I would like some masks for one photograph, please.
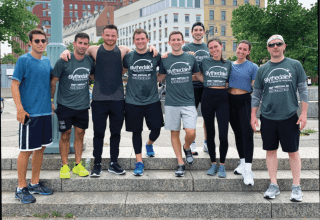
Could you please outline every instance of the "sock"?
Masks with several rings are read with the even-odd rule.
[[[185,164],[178,164],[179,166],[183,166]]]
[[[207,140],[204,140],[204,143],[207,143]]]
[[[245,163],[245,168],[246,170],[250,170],[251,172],[252,163]]]
[[[21,188],[17,187],[17,191],[21,191],[23,188]]]
[[[192,142],[195,143],[195,141]]]
[[[240,164],[245,164],[245,158],[241,158],[240,160]]]
[[[36,185],[40,183],[34,184],[30,183],[31,186],[35,186]]]

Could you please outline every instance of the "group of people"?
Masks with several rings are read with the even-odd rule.
[[[57,114],[61,136],[59,144],[62,163],[60,178],[70,178],[68,159],[71,129],[73,124],[75,132],[75,161],[72,172],[81,176],[99,177],[102,171],[101,164],[104,139],[108,116],[110,132],[110,163],[108,171],[117,174],[127,173],[118,162],[121,129],[125,120],[126,131],[132,132],[132,142],[136,157],[135,167],[133,174],[137,176],[143,175],[144,165],[142,158],[142,134],[144,117],[150,132],[149,137],[145,145],[147,156],[154,157],[153,144],[160,135],[161,127],[171,132],[171,141],[178,165],[174,175],[178,177],[184,176],[186,164],[193,164],[194,156],[198,154],[195,142],[197,115],[197,108],[200,102],[204,123],[204,151],[209,153],[211,164],[206,174],[226,178],[225,162],[228,149],[228,133],[229,121],[235,135],[236,145],[240,159],[240,165],[234,170],[235,174],[242,175],[245,185],[254,185],[252,168],[253,148],[253,133],[259,125],[256,114],[261,101],[261,130],[263,149],[267,151],[266,159],[271,183],[264,195],[265,198],[273,198],[280,193],[277,183],[277,151],[280,140],[283,152],[288,152],[293,178],[291,201],[302,201],[300,182],[301,161],[299,155],[299,131],[305,127],[307,120],[308,97],[305,73],[300,62],[284,57],[285,43],[281,35],[271,35],[266,45],[272,59],[260,68],[250,61],[251,43],[243,39],[237,46],[237,60],[233,62],[223,59],[223,44],[219,38],[212,38],[206,44],[202,42],[206,30],[201,22],[196,22],[192,27],[193,42],[185,45],[183,34],[178,31],[171,31],[168,42],[173,52],[161,56],[153,46],[147,47],[149,41],[147,32],[142,29],[136,29],[133,34],[133,42],[136,48],[132,52],[127,46],[117,46],[118,30],[115,25],[107,25],[102,32],[104,44],[89,46],[89,35],[78,32],[73,43],[74,52],[63,51],[53,70],[48,58],[42,55],[46,47],[46,35],[42,30],[34,29],[29,34],[29,41],[32,51],[19,58],[12,78],[12,93],[17,109],[17,118],[20,123],[19,127],[18,186],[14,196],[25,204],[37,201],[31,194],[51,195],[53,190],[45,186],[39,179],[44,149],[52,143],[51,114]],[[94,164],[91,175],[81,163],[81,156],[85,131],[88,127],[90,102],[88,91],[88,82],[89,76],[94,82],[91,106],[94,136],[93,141]],[[158,93],[157,83],[166,79],[165,119],[164,121]],[[219,149],[220,156],[219,167],[216,161],[215,136],[215,117],[217,118],[220,144]],[[28,159],[33,152],[31,182],[27,187],[26,178]],[[128,76],[125,99],[121,76],[127,72]],[[298,104],[296,90],[299,92],[302,109],[301,117],[297,116]],[[186,134],[183,146],[180,139],[181,120]],[[53,103],[58,80],[57,101],[57,109]],[[182,145],[185,156],[185,163],[182,156]]]

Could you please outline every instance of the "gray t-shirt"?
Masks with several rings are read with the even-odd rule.
[[[135,51],[131,51],[130,53],[126,54],[123,60],[123,67],[128,69],[128,81],[126,87],[126,98],[125,102],[130,104],[139,105],[147,105],[159,101],[158,89],[157,82],[157,66],[160,66],[161,57],[159,53],[156,57],[153,57],[153,53],[149,51],[144,54],[140,54]]]
[[[184,52],[184,53],[178,56],[173,55],[170,53],[167,59],[161,59],[160,70],[160,74],[166,74],[166,93],[165,106],[195,106],[195,102],[192,81],[192,74],[200,71],[198,65],[194,56]]]
[[[205,58],[201,61],[199,66],[202,73],[203,73],[204,83],[204,87],[224,87],[229,80],[229,77],[231,73],[232,64],[229,60],[225,60],[225,62],[219,61],[215,61],[212,57],[208,57],[206,58]]]
[[[208,57],[210,57],[209,49],[205,43],[197,44],[196,44],[192,42],[185,45],[182,49],[186,52],[191,51],[195,53],[196,58],[198,65],[199,65],[203,58]],[[193,81],[193,84],[194,88],[203,88],[203,83],[199,81]]]
[[[60,104],[72,109],[79,110],[86,109],[90,108],[90,103],[88,81],[90,72],[94,70],[94,61],[91,57],[86,55],[82,60],[78,60],[75,58],[73,53],[71,53],[71,59],[67,62],[61,59],[57,61],[53,70],[52,75],[59,78],[59,83],[57,97],[57,102]]]
[[[269,61],[258,69],[254,85],[254,88],[262,90],[261,114],[264,117],[271,120],[284,120],[289,118],[296,114],[298,108],[297,89],[298,84],[306,81],[307,77],[303,68],[299,61],[288,58],[283,58],[285,59],[278,63],[273,63]]]

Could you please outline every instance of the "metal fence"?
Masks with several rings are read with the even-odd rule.
[[[15,64],[1,64],[1,88],[9,88],[11,87],[11,83],[12,79],[11,78],[13,73],[14,67],[15,69]]]

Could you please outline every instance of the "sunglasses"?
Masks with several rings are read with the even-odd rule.
[[[37,44],[41,43],[40,42],[40,39],[36,39],[33,41]],[[46,39],[41,39],[42,44],[43,43],[46,43]]]
[[[276,44],[277,46],[278,47],[279,47],[283,45],[285,43],[281,42],[276,42],[278,43],[274,43],[268,44],[268,47],[273,48]]]

